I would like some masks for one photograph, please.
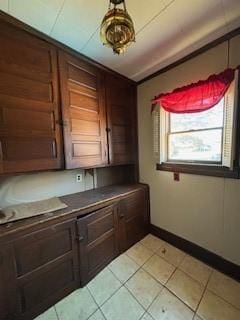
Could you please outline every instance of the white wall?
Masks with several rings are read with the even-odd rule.
[[[142,84],[138,88],[138,111],[139,145],[140,181],[150,184],[151,212],[151,223],[197,244],[223,257],[228,260],[240,265],[240,180],[227,179],[194,175],[180,174],[180,182],[173,181],[173,173],[157,171],[152,155],[151,100],[155,96],[162,92],[167,92],[184,85],[206,78],[211,74],[223,71],[227,66],[227,58],[228,44],[224,43],[188,61],[181,65]],[[234,67],[240,63],[240,35],[230,41],[230,66]]]
[[[72,193],[80,192],[89,189],[93,189],[93,180],[91,175],[85,174],[84,170],[68,170],[64,171],[46,172],[32,174],[20,175],[9,177],[5,177],[0,179],[0,209],[11,205],[26,202],[41,200],[49,198],[55,196],[60,196]],[[76,182],[76,173],[82,173],[83,177],[83,181],[80,183]]]
[[[47,199],[54,196],[61,196],[73,193],[80,192],[98,187],[115,184],[123,183],[131,180],[133,168],[132,166],[113,166],[115,167],[98,168],[93,171],[83,170],[78,169],[74,170],[67,170],[26,174],[14,176],[0,177],[0,208],[4,208],[10,205],[13,205],[21,203]],[[79,183],[75,180],[78,173],[82,173],[83,181]]]

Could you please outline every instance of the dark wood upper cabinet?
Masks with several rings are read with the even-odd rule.
[[[9,173],[42,170],[57,169],[62,167],[62,152],[61,131],[58,124],[59,120],[59,101],[58,82],[57,57],[55,48],[51,45],[11,25],[0,20],[0,173]]]
[[[137,160],[136,100],[136,84],[121,76],[97,66],[83,58],[72,55],[40,38],[0,18],[0,173],[7,174],[45,170],[102,167],[110,165],[136,164]]]
[[[107,162],[106,124],[104,89],[104,79],[101,71],[93,66],[80,59],[71,56],[61,51],[59,54],[60,84],[62,101],[63,124],[66,168],[90,167],[99,166],[104,166]]]
[[[136,160],[137,149],[136,132],[136,86],[131,82],[116,76],[110,75],[106,75],[106,86],[107,120],[107,126],[109,146],[109,160],[110,164],[125,164],[134,163]]]

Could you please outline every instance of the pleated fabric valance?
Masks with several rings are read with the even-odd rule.
[[[228,89],[230,85],[234,78],[235,71],[236,69],[229,68],[220,73],[209,76],[208,79],[199,81],[183,87],[176,89],[169,93],[160,94],[152,100],[153,104],[157,104],[160,103],[161,107],[167,111],[173,113],[192,113],[201,112],[209,109],[213,107],[221,100]],[[236,68],[240,71],[240,65]]]

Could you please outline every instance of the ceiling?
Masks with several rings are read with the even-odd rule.
[[[126,0],[127,8],[135,23],[136,35],[136,43],[132,44],[123,56],[115,56],[110,49],[103,46],[99,39],[99,27],[108,7],[109,0],[0,0],[0,9],[76,50],[110,68],[134,80],[138,81],[201,47],[206,44],[240,26],[240,0]]]

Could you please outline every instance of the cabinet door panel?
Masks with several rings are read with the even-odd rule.
[[[0,170],[4,173],[8,173],[43,170],[54,169],[62,168],[62,146],[61,131],[58,124],[60,115],[59,102],[57,60],[56,50],[53,46],[30,35],[1,21],[0,24],[0,40],[1,44],[0,55]]]
[[[17,239],[11,244],[12,256],[14,260],[14,273],[10,274],[12,278],[11,283],[14,283],[15,289],[15,296],[13,297],[16,307],[15,306],[17,316],[12,316],[12,319],[31,319],[53,305],[58,301],[80,286],[78,253],[76,237],[76,220],[71,220],[66,222],[53,225],[41,230],[33,232]]]
[[[129,82],[113,76],[107,75],[106,78],[106,89],[107,111],[108,125],[109,153],[109,160],[111,164],[123,164],[134,163],[136,160],[136,149],[137,151],[136,143],[136,107],[135,86]]]
[[[149,223],[149,203],[148,194],[146,190],[139,190],[121,200],[119,206],[119,234],[120,250],[123,252],[129,248],[141,239],[148,233]]]
[[[99,166],[106,164],[106,120],[104,100],[103,77],[99,70],[88,64],[65,53],[60,52],[59,56],[61,84],[61,89],[63,108],[64,130],[65,151],[66,163],[66,168],[89,167]]]
[[[109,206],[97,211],[86,217],[78,219],[78,228],[80,243],[80,253],[81,275],[81,279],[82,285],[84,285],[109,263],[113,258],[117,256],[118,252],[117,218],[117,210],[116,206]]]

